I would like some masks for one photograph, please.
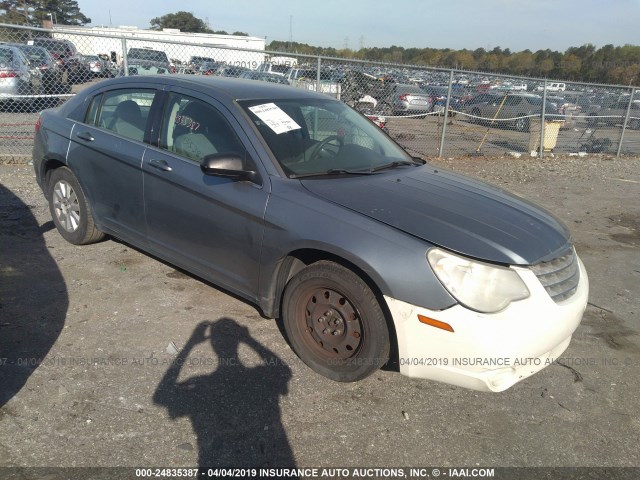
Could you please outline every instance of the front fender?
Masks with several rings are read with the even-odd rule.
[[[261,267],[258,298],[278,302],[276,289],[280,264],[293,252],[304,250],[312,250],[342,259],[354,265],[370,278],[381,293],[403,301],[435,310],[442,310],[457,303],[442,286],[432,271],[426,258],[426,252],[431,247],[429,243],[375,220],[318,197],[302,187],[296,182],[272,179],[273,189],[265,215],[265,229],[261,255]]]

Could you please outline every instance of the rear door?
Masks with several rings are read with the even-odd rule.
[[[246,297],[254,299],[258,288],[259,262],[264,225],[263,219],[270,188],[268,178],[260,163],[252,160],[257,154],[240,126],[227,109],[212,98],[187,89],[175,87],[166,100],[158,131],[159,135],[156,145],[146,150],[143,163],[146,212],[150,246],[158,255],[203,277]],[[247,168],[261,172],[262,181],[258,184],[203,174],[200,165],[202,158],[212,153],[233,153],[244,157]]]
[[[148,133],[148,121],[157,90],[153,87],[120,86],[116,89],[101,91],[90,100],[84,122],[75,123],[72,131],[67,163],[75,173],[92,204],[95,218],[101,229],[136,244],[144,245],[146,236],[141,163],[146,146],[144,140]]]

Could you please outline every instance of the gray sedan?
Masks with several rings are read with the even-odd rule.
[[[57,109],[44,111],[35,127],[34,168],[59,233],[73,244],[86,244],[114,236],[216,284],[256,305],[266,317],[281,318],[290,346],[311,369],[336,381],[359,381],[387,363],[408,376],[437,380],[480,390],[501,391],[552,363],[567,347],[587,304],[588,286],[587,274],[571,243],[568,231],[554,216],[521,199],[469,178],[437,168],[410,156],[373,123],[343,103],[317,93],[264,82],[188,75],[138,76],[108,80],[88,88]]]
[[[4,101],[19,102],[31,102],[29,96],[33,94],[32,75],[30,71],[31,66],[27,58],[19,48],[12,46],[0,46],[0,102]]]

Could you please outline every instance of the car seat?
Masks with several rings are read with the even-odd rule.
[[[137,103],[131,100],[127,100],[118,104],[115,110],[113,119],[109,127],[109,129],[130,138],[138,141],[142,141],[144,136],[144,120],[142,116],[140,108]]]

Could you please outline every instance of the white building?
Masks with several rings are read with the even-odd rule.
[[[53,38],[71,40],[81,54],[106,54],[115,58],[119,64],[122,60],[123,45],[127,51],[131,48],[147,48],[164,51],[171,60],[178,64],[186,64],[192,56],[196,56],[212,58],[216,61],[223,61],[229,64],[255,69],[265,61],[265,39],[257,37],[182,32],[177,29],[166,29],[158,31],[125,26],[117,27],[78,27],[54,25]],[[233,50],[244,49],[253,51]]]

